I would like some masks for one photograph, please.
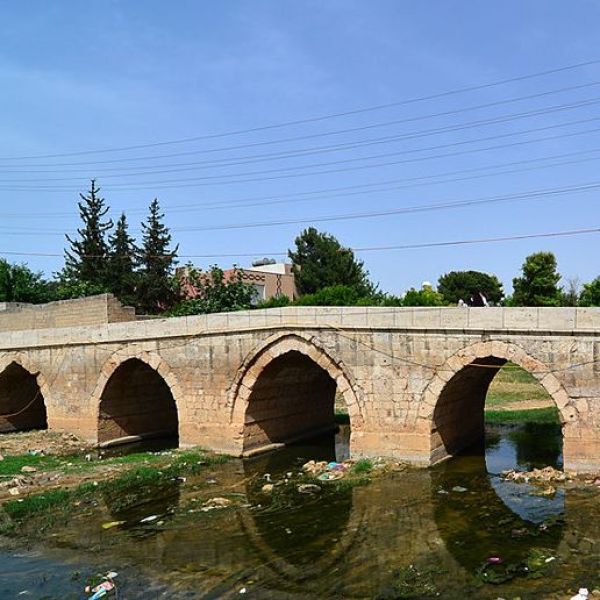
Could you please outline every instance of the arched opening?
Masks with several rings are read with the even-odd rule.
[[[244,422],[243,451],[245,455],[254,454],[324,433],[333,431],[337,428],[334,408],[336,392],[336,382],[329,373],[311,358],[297,350],[290,350],[276,357],[264,367],[252,385],[246,408]]]
[[[36,429],[47,429],[47,418],[44,400],[38,383],[36,374],[32,374],[16,362],[11,362],[0,375],[0,432],[5,432]]]
[[[562,438],[559,414],[553,399],[536,378],[518,365],[501,358],[490,355],[476,358],[455,373],[445,384],[436,403],[433,418],[432,443],[432,463],[460,453],[483,454],[504,444],[503,452],[497,452],[490,460],[495,461],[493,470],[498,472],[502,468],[515,468],[529,469],[542,466],[562,467]]]
[[[122,363],[113,373],[106,385],[100,399],[98,426],[98,443],[102,446],[128,443],[151,438],[163,438],[170,441],[178,436],[178,417],[176,404],[170,389],[166,382],[156,371],[143,361],[133,358]]]

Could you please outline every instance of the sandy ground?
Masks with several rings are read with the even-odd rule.
[[[24,455],[30,453],[39,453],[47,455],[64,455],[85,452],[89,450],[92,446],[81,440],[72,434],[49,432],[45,430],[36,430],[34,431],[7,433],[0,434],[0,454],[15,455]]]

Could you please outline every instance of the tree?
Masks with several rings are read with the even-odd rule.
[[[324,287],[313,294],[305,294],[298,299],[295,304],[302,306],[355,306],[360,302],[361,298],[356,289],[349,286],[340,285]]]
[[[405,294],[403,298],[403,306],[442,306],[445,304],[442,295],[434,290],[430,285],[424,284],[421,290],[417,290],[413,288],[409,289]]]
[[[195,297],[182,299],[169,313],[173,316],[178,316],[224,312],[248,309],[252,307],[252,303],[256,296],[256,290],[253,285],[244,282],[242,272],[235,269],[231,277],[226,277],[224,271],[216,265],[211,267],[207,273],[188,265],[183,280],[178,279],[178,285],[181,295],[187,295],[192,289]]]
[[[137,260],[136,256],[137,250],[135,246],[134,239],[128,234],[128,226],[125,213],[123,213],[117,222],[114,234],[110,236],[109,241],[110,245],[108,265],[109,265],[110,276],[109,289],[123,304],[135,304],[136,278],[135,269],[137,265]]]
[[[159,201],[155,198],[150,205],[149,212],[146,222],[142,224],[143,235],[142,246],[139,252],[139,259],[140,267],[137,291],[137,304],[141,310],[150,314],[159,312],[169,309],[175,299],[175,291],[172,284],[172,273],[176,260],[178,246],[173,250],[169,250],[171,236],[168,229],[162,222],[164,215],[160,212]]]
[[[561,294],[561,300],[560,304],[563,306],[576,306],[579,304],[580,292],[581,285],[578,277],[573,277],[568,279],[566,288]]]
[[[460,299],[468,303],[470,298],[475,296],[479,293],[483,294],[489,302],[496,304],[500,303],[504,295],[501,282],[496,276],[477,271],[470,270],[468,271],[452,271],[441,276],[438,281],[438,290],[447,304],[457,304]]]
[[[511,299],[514,306],[560,306],[561,292],[558,283],[561,277],[557,270],[557,263],[554,254],[550,252],[539,252],[527,256],[522,266],[522,277],[513,278],[514,293]]]
[[[584,284],[579,300],[579,305],[587,307],[592,306],[600,306],[600,276],[595,278],[592,282]]]
[[[41,273],[36,273],[32,271],[25,265],[10,264],[4,259],[0,259],[0,301],[5,302],[44,303],[52,300],[52,291],[48,282],[44,280]]]
[[[80,215],[83,222],[83,227],[77,230],[80,237],[80,240],[73,240],[69,235],[65,236],[71,247],[70,250],[65,250],[65,267],[62,274],[63,279],[71,279],[78,283],[83,282],[98,286],[104,286],[109,278],[109,274],[107,266],[108,250],[105,233],[113,227],[112,219],[102,221],[109,209],[105,204],[104,199],[99,196],[99,190],[93,178],[87,195],[80,194],[81,200],[78,204]]]
[[[338,240],[330,234],[318,232],[315,228],[309,227],[295,239],[296,251],[289,250],[288,255],[292,262],[297,286],[300,294],[312,294],[326,287],[341,285],[351,287],[361,296],[367,296],[375,292],[375,286],[370,282],[368,272],[364,268],[363,262],[356,259],[352,250],[342,247]]]

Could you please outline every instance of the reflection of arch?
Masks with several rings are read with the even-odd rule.
[[[285,443],[333,427],[333,401],[336,391],[343,396],[349,415],[353,434],[362,428],[363,421],[360,391],[343,362],[332,358],[318,343],[315,338],[301,334],[276,334],[264,342],[248,356],[241,366],[229,392],[228,406],[231,411],[231,422],[244,436],[244,449],[265,449],[275,444]],[[318,396],[321,402],[311,402],[311,396]],[[255,407],[261,407],[262,412],[258,414]]]
[[[0,358],[0,432],[34,429],[47,429],[46,399],[49,398],[49,388],[45,378],[42,373],[29,363],[25,355],[17,354]]]
[[[577,413],[561,383],[545,364],[527,353],[520,347],[511,343],[495,341],[475,343],[462,349],[446,360],[444,364],[437,369],[436,373],[425,389],[420,417],[430,422],[432,435],[431,462],[435,462],[456,453],[483,437],[484,416],[483,409],[488,387],[498,370],[508,361],[515,363],[533,375],[544,388],[557,406],[561,422],[565,423],[576,420]]]
[[[167,363],[158,354],[141,351],[127,355],[117,352],[104,366],[92,396],[92,403],[95,408],[98,427],[98,443],[123,441],[167,435],[177,435],[182,393],[175,377]]]
[[[437,528],[446,548],[456,561],[471,573],[477,571],[489,556],[501,555],[504,565],[525,563],[531,550],[542,549],[555,555],[563,535],[562,521],[558,520],[553,525],[540,529],[539,522],[528,521],[520,516],[498,494],[486,469],[484,456],[471,456],[461,459],[458,468],[454,461],[444,462],[431,469],[432,486],[431,491]],[[467,487],[467,492],[453,491],[454,486]],[[556,516],[563,511],[553,507],[550,513]]]

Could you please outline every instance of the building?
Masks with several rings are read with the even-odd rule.
[[[253,262],[251,268],[228,269],[224,271],[225,281],[233,278],[236,272],[241,273],[243,282],[253,286],[256,290],[255,303],[282,296],[286,296],[294,301],[298,296],[292,265],[288,263],[278,263],[274,260],[265,258]],[[178,274],[183,283],[183,287],[188,298],[195,298],[198,294],[197,289],[185,279],[185,268],[178,269]]]

